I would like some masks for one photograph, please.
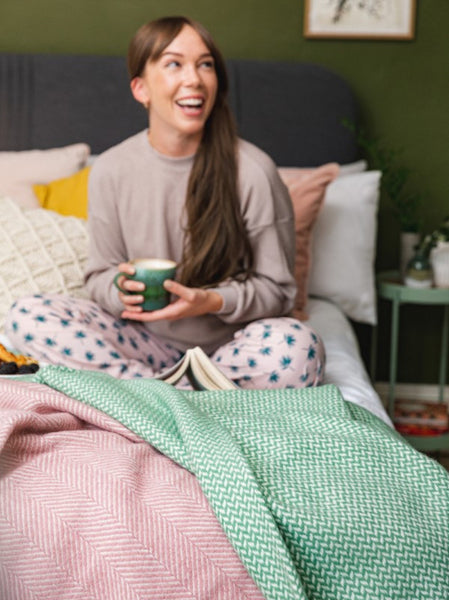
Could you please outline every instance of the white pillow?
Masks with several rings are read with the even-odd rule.
[[[42,292],[67,294],[78,297],[88,297],[83,282],[84,267],[87,260],[88,246],[87,221],[78,218],[63,216],[53,211],[39,208],[30,210],[22,209],[14,200],[7,198],[0,198],[0,330],[4,328],[5,317],[12,303],[20,296]]]
[[[312,233],[311,267],[309,277],[308,294],[331,300],[340,307],[347,316],[356,321],[374,325],[377,321],[377,314],[374,265],[376,248],[377,216],[381,171],[367,171],[365,172],[338,177],[327,186],[324,203]]]
[[[359,173],[367,170],[368,164],[366,160],[362,159],[353,163],[349,163],[342,165],[340,165],[339,176],[344,176]]]
[[[12,152],[0,152],[0,196],[8,196],[24,207],[33,208],[39,207],[39,203],[32,189],[32,184],[46,184],[54,180],[69,176],[83,168],[90,153],[90,147],[82,142],[64,147],[45,150],[35,150]]]

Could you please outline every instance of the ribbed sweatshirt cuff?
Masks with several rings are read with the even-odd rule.
[[[214,314],[221,315],[226,315],[232,313],[236,309],[237,305],[237,290],[229,286],[223,287],[211,288],[211,290],[216,292],[221,296],[223,300],[223,304],[220,310]]]

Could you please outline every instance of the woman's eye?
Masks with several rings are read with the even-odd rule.
[[[206,60],[201,63],[200,66],[207,69],[212,69],[214,68],[214,64],[213,60]]]
[[[166,67],[169,68],[175,68],[179,66],[180,66],[180,64],[179,62],[175,60],[172,60],[167,63],[166,62]]]

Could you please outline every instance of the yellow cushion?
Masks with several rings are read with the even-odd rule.
[[[33,190],[39,201],[41,207],[47,209],[55,211],[63,215],[72,216],[87,219],[87,190],[88,178],[90,167],[86,167],[71,176],[56,180],[46,184],[37,184],[33,185]]]

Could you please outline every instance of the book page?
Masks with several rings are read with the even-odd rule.
[[[218,367],[214,364],[203,350],[199,347],[195,347],[192,351],[190,365],[191,374],[204,389],[213,389],[217,390],[224,389],[236,389],[237,386],[220,371]]]
[[[225,376],[200,347],[196,347],[187,350],[184,356],[173,366],[161,373],[155,376],[155,379],[161,380],[172,385],[176,385],[181,379],[186,374],[193,388],[197,390],[215,390],[236,389],[237,387],[234,383]]]

